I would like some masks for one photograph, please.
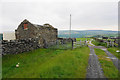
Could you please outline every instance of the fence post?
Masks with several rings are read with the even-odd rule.
[[[74,48],[74,44],[72,39],[71,38],[72,42],[72,50]]]
[[[56,40],[57,48],[58,50],[58,40]]]
[[[110,41],[110,48],[112,45],[112,41]]]
[[[114,40],[112,43],[112,47],[114,47]]]
[[[118,47],[120,47],[120,33],[119,31],[118,43]]]
[[[87,45],[87,40],[86,38],[85,45]]]
[[[86,45],[86,41],[84,41],[84,47]]]
[[[107,40],[107,47],[109,47],[109,42]]]
[[[80,47],[81,45],[81,39],[80,41]]]

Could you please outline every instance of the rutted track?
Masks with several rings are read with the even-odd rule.
[[[108,51],[106,50],[104,50],[108,56],[112,61],[113,63],[120,72],[120,65],[119,67],[120,63],[120,60],[117,58],[112,54]]]
[[[87,78],[105,78],[103,71],[98,60],[97,56],[94,51],[94,48],[90,46],[89,45],[90,51],[89,63],[88,61],[89,65],[87,71],[86,79]]]
[[[120,63],[120,60],[108,51],[107,48],[106,48],[102,46],[91,46],[94,48],[98,48],[104,50],[105,52],[108,56],[108,58],[110,58],[117,69],[120,71],[120,65],[119,67]]]

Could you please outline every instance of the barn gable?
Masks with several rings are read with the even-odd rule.
[[[58,32],[56,27],[55,29],[52,25],[48,24],[40,25],[36,24],[32,24],[32,23],[25,19],[22,23],[21,21],[21,23],[18,27],[17,30],[15,30],[16,39],[21,39],[32,38],[36,38],[40,37],[44,39],[46,42],[55,41],[57,38]]]
[[[18,30],[15,30],[16,39],[20,39],[31,38],[35,38],[37,27],[27,20],[26,19],[22,22],[21,22],[17,29]]]
[[[30,24],[32,27],[37,27],[35,25],[30,22],[26,19],[24,20],[22,21],[24,22],[21,22],[17,29],[21,28],[25,30],[27,30],[29,27]]]

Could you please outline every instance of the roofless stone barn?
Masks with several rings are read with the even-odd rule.
[[[2,40],[2,53],[3,55],[8,54],[15,54],[29,51],[39,48],[46,48],[46,44],[47,45],[52,43],[53,45],[56,44],[56,40],[58,39],[58,32],[56,27],[55,29],[52,25],[48,24],[40,25],[34,24],[25,19],[23,22],[21,22],[17,29],[15,31],[16,40],[12,40],[8,41],[6,40]]]
[[[56,27],[55,29],[52,25],[48,24],[41,25],[33,24],[27,20],[26,19],[22,22],[21,23],[18,27],[17,30],[15,30],[16,39],[20,39],[35,38],[39,38],[40,39],[39,43],[41,43],[43,41],[49,42],[54,41],[58,40],[57,39],[58,32]]]

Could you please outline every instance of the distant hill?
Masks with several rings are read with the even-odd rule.
[[[72,30],[71,33],[71,37],[74,38],[88,37],[93,37],[98,35],[102,36],[111,37],[109,36],[113,37],[117,37],[118,33],[118,31],[102,30]],[[62,37],[67,38],[69,37],[69,30],[59,30],[58,33],[58,37]]]

